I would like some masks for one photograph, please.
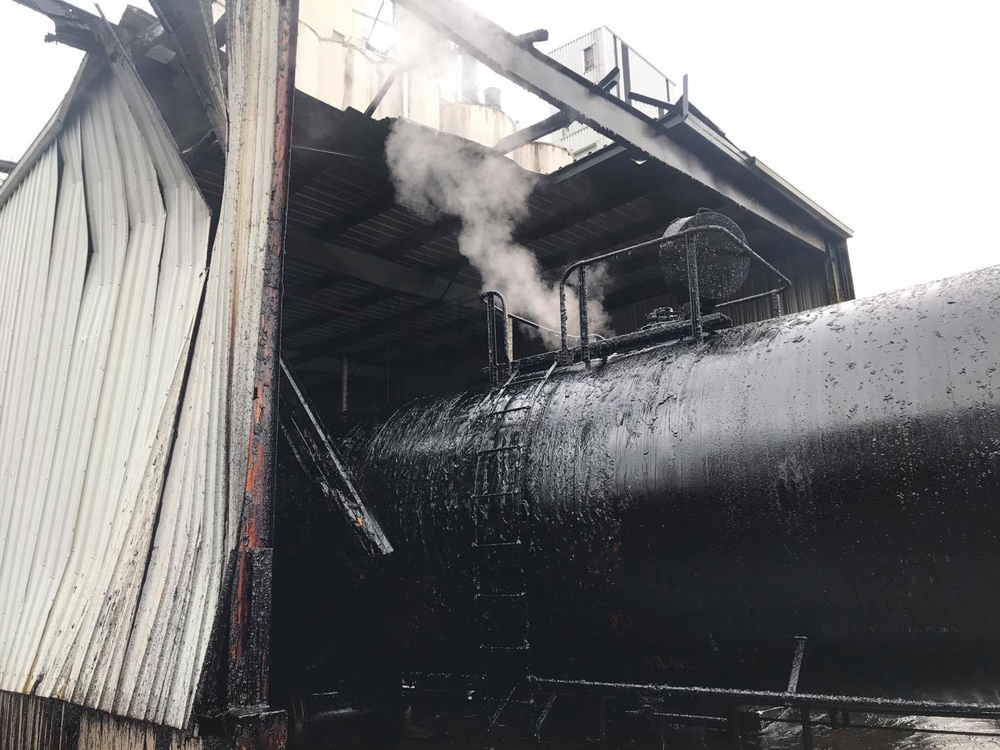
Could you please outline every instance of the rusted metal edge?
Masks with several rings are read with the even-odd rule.
[[[266,242],[250,439],[245,491],[231,599],[229,638],[228,702],[232,706],[264,706],[268,704],[269,658],[267,639],[260,634],[270,632],[270,556],[259,552],[271,547],[273,531],[276,442],[278,426],[280,335],[283,272],[295,83],[295,66],[298,18],[298,0],[280,0],[273,167]]]

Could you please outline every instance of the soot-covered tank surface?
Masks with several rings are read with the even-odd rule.
[[[488,448],[522,445],[523,463],[506,466],[505,486],[516,487],[518,501],[493,514],[498,531],[523,533],[533,672],[542,676],[774,688],[787,674],[792,638],[810,637],[803,684],[809,691],[959,698],[965,686],[985,679],[996,660],[1000,507],[996,503],[1000,474],[1000,267],[910,289],[720,332],[700,344],[680,342],[555,372],[546,380],[511,386],[498,399],[481,390],[423,400],[401,410],[382,426],[358,429],[346,443],[356,473],[397,549],[399,580],[389,604],[405,671],[476,673],[483,638],[476,613],[474,561],[476,460]],[[530,406],[519,430],[498,429],[496,413]]]
[[[961,719],[922,719],[911,717],[884,718],[858,717],[860,721],[870,726],[834,732],[823,727],[814,727],[814,750],[994,750],[1000,746],[1000,724],[992,721]],[[732,741],[725,733],[696,728],[686,729],[668,728],[664,735],[658,727],[648,726],[627,739],[608,739],[603,743],[581,741],[580,737],[548,737],[542,746],[548,750],[577,750],[582,746],[593,746],[615,750],[648,750],[665,747],[675,750],[732,750]],[[440,715],[410,727],[399,750],[416,750],[432,747],[438,750],[484,750],[496,745],[495,739],[484,738],[481,726],[470,717],[463,721]],[[802,750],[801,730],[795,724],[776,721],[766,725],[759,734],[745,735],[742,741],[745,750]],[[535,750],[534,742],[528,739],[505,740],[502,746],[510,750]],[[914,731],[918,727],[932,732]]]

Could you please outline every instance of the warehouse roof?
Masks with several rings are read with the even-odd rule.
[[[332,356],[349,355],[353,361],[381,367],[388,346],[427,349],[478,331],[480,278],[458,251],[459,222],[455,218],[426,219],[395,203],[392,183],[384,157],[385,141],[396,120],[376,120],[354,110],[340,110],[297,91],[295,109],[283,318],[283,349],[292,363],[303,365]],[[732,185],[748,199],[741,206],[691,173],[668,166],[626,145],[614,144],[540,179],[530,198],[529,216],[518,228],[515,238],[536,254],[544,271],[554,274],[573,260],[654,237],[674,219],[706,207],[727,213],[742,226],[752,246],[769,259],[841,241],[852,235],[849,229],[759,161],[740,150],[694,106],[687,106],[684,126],[668,130],[672,149],[709,170],[719,184]],[[210,125],[195,91],[179,69],[176,59],[166,65],[141,54],[135,58],[139,71],[161,109],[210,205],[221,198],[224,170],[223,152],[206,136]],[[617,275],[607,298],[608,306],[657,294],[658,275],[634,263]],[[521,169],[510,161],[482,147],[482,157],[496,159],[499,169]],[[755,209],[763,205],[784,227],[774,226]],[[593,93],[635,111],[586,81]],[[419,128],[418,124],[402,121],[398,127]],[[852,296],[847,272],[845,296]],[[142,22],[133,11],[132,24]]]

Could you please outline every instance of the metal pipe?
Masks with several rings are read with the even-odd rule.
[[[365,111],[366,117],[371,117],[377,109],[399,75],[404,72],[410,69],[413,65],[401,65],[389,71],[384,82],[371,101]]]
[[[563,351],[568,350],[568,316],[566,306],[566,286],[568,279],[572,272],[582,266],[591,265],[595,263],[628,254],[634,251],[662,243],[663,237],[651,240],[600,255],[574,262],[567,267],[560,281],[559,290],[560,299],[561,343]]]
[[[709,687],[619,683],[581,680],[553,679],[536,677],[537,688],[542,691],[565,688],[616,694],[640,694],[692,698],[722,699],[743,705],[824,709],[835,709],[872,713],[888,713],[927,716],[981,718],[1000,718],[1000,704],[905,699],[862,696],[798,693]]]
[[[521,323],[538,330],[542,330],[550,333],[559,334],[559,330],[551,328],[513,313],[508,312],[508,317],[511,321],[515,321]],[[596,340],[606,340],[606,337],[596,333],[590,332],[590,337]],[[568,338],[574,338],[578,339],[579,335],[568,334]]]
[[[487,343],[488,365],[489,378],[491,386],[497,385],[496,366],[496,344],[494,302],[492,295],[486,293],[481,296],[486,310]]]
[[[571,273],[581,267],[616,258],[652,246],[662,244],[666,237],[657,238],[572,263],[565,270],[559,284],[561,336],[561,347],[564,361],[568,358],[568,316],[566,306],[566,285]],[[761,298],[785,291],[793,285],[787,277],[753,250],[746,242],[724,227],[715,225],[689,228],[671,235],[670,238],[685,237],[689,235],[712,231],[724,234],[752,257],[781,279],[781,285],[765,292],[717,304],[716,309]]]
[[[498,381],[497,375],[499,371],[509,372],[511,361],[510,355],[511,349],[510,331],[508,307],[505,296],[497,290],[488,290],[481,297],[487,307],[487,327],[489,366],[491,383],[495,385]],[[498,309],[502,316],[503,342],[503,362],[499,361],[497,354],[496,315]],[[495,305],[499,301],[499,308]]]

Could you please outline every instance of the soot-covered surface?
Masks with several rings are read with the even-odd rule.
[[[493,401],[476,392],[424,400],[402,410],[375,434],[358,434],[349,449],[356,471],[399,553],[400,582],[390,601],[409,670],[474,672],[481,634],[473,598],[473,513],[484,513],[475,494],[477,455],[520,439],[526,461],[515,481],[525,499],[516,516],[497,506],[488,528],[502,534],[521,523],[531,551],[525,557],[535,670],[541,676],[757,687],[787,668],[793,636],[807,635],[815,692],[879,694],[889,676],[908,688],[899,697],[959,690],[970,680],[986,678],[994,647],[1000,593],[995,584],[1000,516],[995,500],[1000,480],[1000,294],[1000,267],[912,289],[724,331],[700,345],[676,344],[553,374],[533,403],[529,384]],[[518,430],[491,428],[489,413],[532,403]],[[492,462],[498,475],[515,470]]]
[[[1000,722],[966,719],[903,717],[890,718],[858,715],[853,718],[856,725],[849,729],[832,730],[824,726],[813,726],[813,750],[994,750],[1000,746]],[[542,750],[576,750],[580,748],[601,748],[605,750],[659,750],[665,747],[674,750],[732,750],[733,743],[724,731],[674,727],[661,734],[658,727],[637,722],[627,729],[610,724],[608,736],[603,743],[582,732],[578,721],[573,727],[557,726],[543,739]],[[413,716],[398,750],[486,750],[492,746],[512,750],[536,750],[532,738],[511,733],[505,727],[489,738],[482,732],[482,720],[472,715],[437,714]],[[782,720],[767,723],[759,733],[744,733],[743,744],[744,750],[799,750],[803,747],[801,727],[783,720],[793,718],[790,714],[772,714]],[[825,717],[817,714],[816,721],[825,721]],[[935,732],[913,731],[918,728]]]

